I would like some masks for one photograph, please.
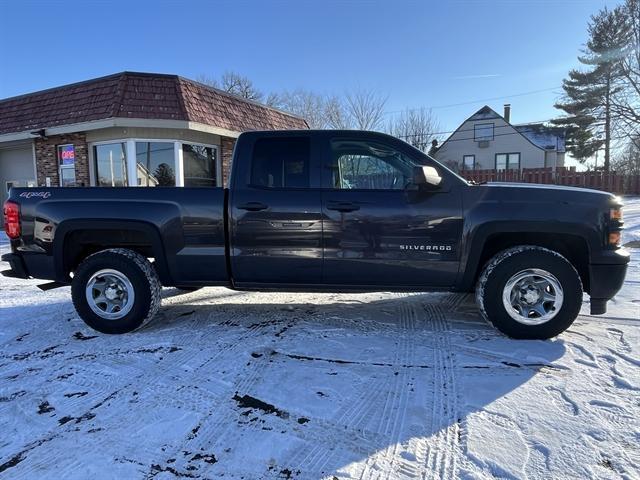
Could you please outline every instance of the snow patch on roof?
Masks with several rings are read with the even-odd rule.
[[[560,152],[565,152],[565,132],[563,128],[547,126],[541,123],[514,125],[514,128],[526,137],[533,143],[542,149]]]

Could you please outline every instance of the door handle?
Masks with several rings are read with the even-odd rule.
[[[268,206],[259,202],[250,202],[237,206],[238,210],[239,209],[250,211],[259,211],[264,210],[268,208]]]
[[[360,206],[350,202],[329,202],[327,206],[327,210],[333,210],[341,212],[351,212],[359,210]]]

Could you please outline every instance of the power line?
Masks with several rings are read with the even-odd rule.
[[[555,90],[562,87],[559,86],[550,88],[535,90],[509,95],[474,100],[451,104],[439,105],[428,107],[420,107],[382,112],[386,115],[411,111],[421,110],[440,109],[473,104],[504,99],[525,96]]]
[[[517,132],[500,133],[494,134],[494,138],[496,137],[512,135],[521,135],[522,132],[515,131]],[[631,138],[635,134],[630,134],[626,135],[614,137],[611,137],[610,140],[622,140]],[[447,139],[447,142],[464,141],[472,140],[476,141],[474,137],[468,137],[466,138]],[[410,136],[401,136],[398,138],[405,139]],[[422,142],[419,144],[424,145],[429,142]],[[604,141],[604,139],[596,139],[596,141]],[[411,135],[414,136],[419,136],[417,135]]]
[[[402,139],[426,136],[432,136],[441,135],[464,132],[471,132],[475,131],[475,127],[470,129],[457,129],[448,131],[434,132],[428,132],[428,131],[412,134],[400,135],[397,137]],[[522,127],[531,126],[535,124],[542,124],[551,122],[554,120],[559,120],[563,117],[556,117],[554,118],[534,121],[530,121],[526,123],[518,124],[494,125],[493,129],[506,128],[512,128],[518,131],[517,127]],[[619,119],[624,117],[620,115],[611,115],[611,120]],[[606,123],[595,123],[589,126],[591,127],[604,126]],[[483,119],[471,120],[467,119],[464,123],[468,121],[477,122],[483,121]],[[504,119],[501,117],[496,117],[492,118],[486,119],[487,122],[496,118]],[[546,128],[564,128],[560,125],[556,126]],[[524,132],[516,131],[508,134],[518,134]],[[595,117],[594,120],[604,120],[604,118]]]

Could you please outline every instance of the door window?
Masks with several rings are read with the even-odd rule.
[[[332,170],[333,177],[332,184],[334,188],[346,190],[356,189],[379,190],[402,190],[412,181],[414,164],[410,159],[403,154],[389,147],[370,142],[360,141],[334,140],[331,144],[333,161]]]
[[[274,188],[309,188],[310,184],[309,168],[310,158],[310,138],[265,138],[256,141],[254,146],[251,170],[251,186]]]

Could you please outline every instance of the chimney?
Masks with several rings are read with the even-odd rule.
[[[504,113],[503,117],[505,120],[505,121],[509,123],[510,121],[511,105],[509,104],[504,104]]]

